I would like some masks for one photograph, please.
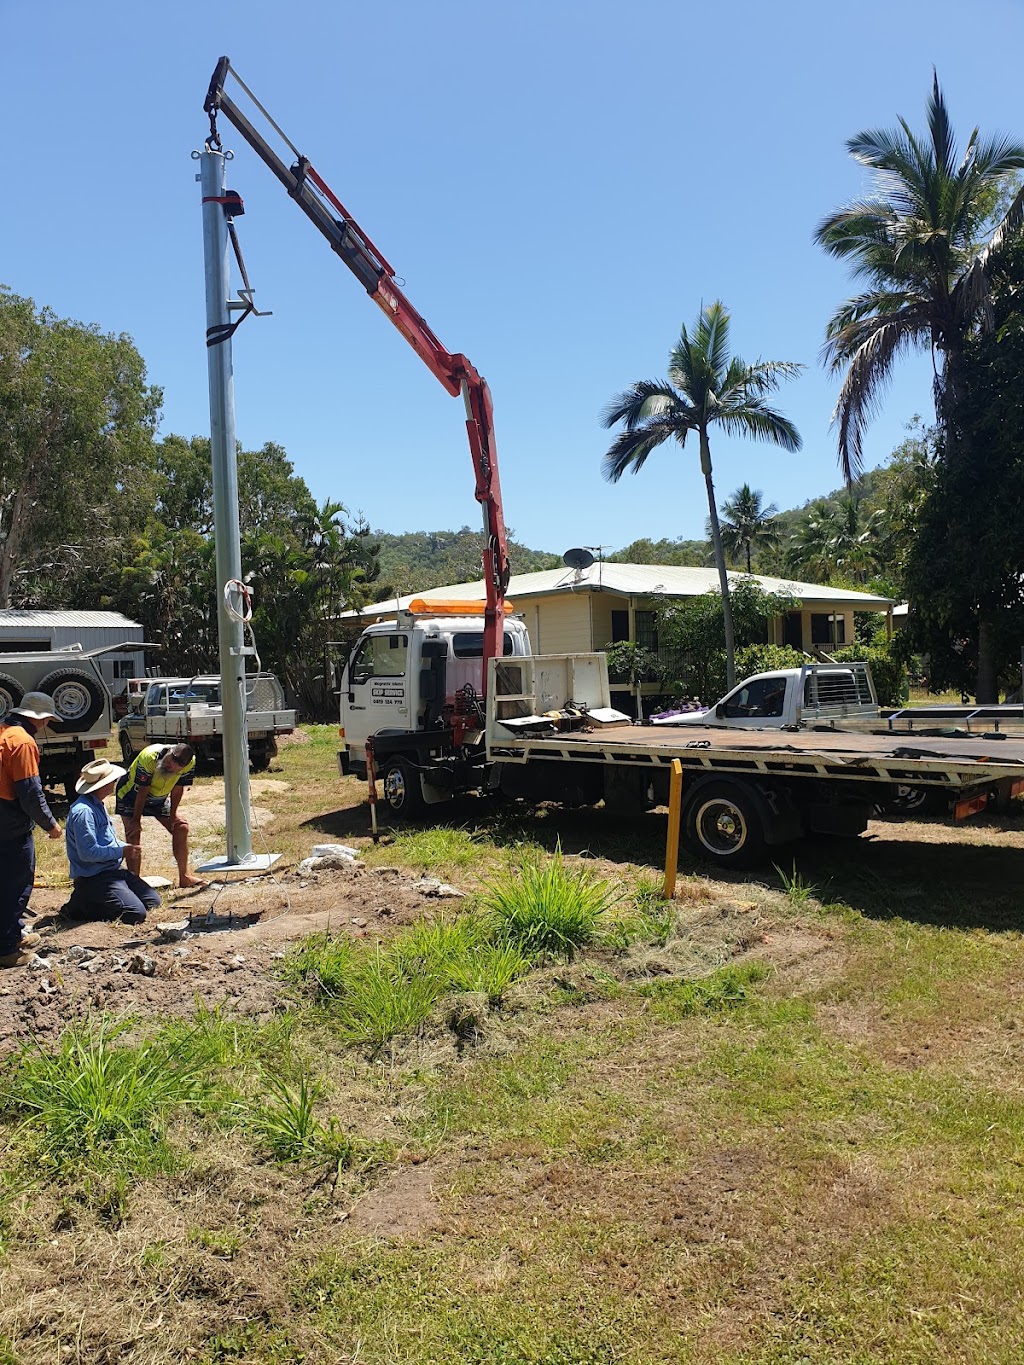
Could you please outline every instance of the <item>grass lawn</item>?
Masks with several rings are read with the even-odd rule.
[[[65,1035],[60,1050],[8,1055],[0,1079],[0,1115],[7,1156],[0,1194],[0,1361],[21,1365],[329,1362],[350,1365],[745,1365],[749,1363],[1018,1362],[1024,1354],[1024,1071],[1024,972],[1019,891],[1024,829],[1018,813],[965,830],[877,826],[874,841],[808,843],[778,874],[725,881],[686,863],[671,906],[658,898],[664,816],[631,827],[595,813],[460,803],[448,824],[400,828],[371,848],[360,784],[336,777],[333,729],[315,726],[265,774],[266,836],[291,864],[325,839],[360,843],[370,866],[443,876],[470,894],[381,942],[320,935],[294,945],[276,965],[292,991],[291,1005],[269,1020],[235,1019],[225,1007],[186,1023],[140,1014],[126,1025],[99,1018]],[[56,886],[62,873],[57,851],[40,843],[40,877]],[[218,781],[204,778],[186,800],[213,799]]]

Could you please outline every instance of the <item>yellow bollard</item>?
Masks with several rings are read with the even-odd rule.
[[[676,759],[671,764],[668,831],[667,836],[663,897],[667,900],[674,898],[679,845],[681,813],[682,779],[682,766],[680,760]]]

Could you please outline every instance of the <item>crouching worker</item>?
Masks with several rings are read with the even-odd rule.
[[[154,817],[171,834],[173,855],[177,866],[179,887],[202,887],[206,883],[191,875],[188,868],[188,824],[178,811],[184,789],[192,785],[196,762],[193,747],[182,743],[172,747],[155,744],[146,747],[136,756],[123,780],[118,784],[115,812],[122,817],[127,843],[126,864],[137,877],[141,870],[141,836],[143,815]]]
[[[67,917],[78,920],[102,920],[119,918],[128,923],[141,923],[149,910],[160,906],[160,896],[138,876],[122,866],[123,859],[134,851],[117,839],[112,819],[104,805],[104,800],[113,793],[120,779],[126,777],[126,770],[105,760],[98,760],[85,765],[76,784],[77,797],[70,808],[66,823],[66,844],[74,891],[62,911]]]

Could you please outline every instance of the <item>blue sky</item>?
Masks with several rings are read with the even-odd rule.
[[[782,507],[799,504],[839,483],[830,417],[837,387],[817,361],[826,320],[851,284],[810,240],[818,219],[865,188],[864,173],[843,150],[849,135],[905,117],[920,128],[934,63],[963,143],[972,127],[1024,137],[1024,120],[1012,58],[1024,43],[1024,7],[980,0],[970,12],[945,0],[864,0],[855,8],[805,0],[777,5],[531,0],[500,4],[380,0],[373,6],[255,0],[173,4],[0,0],[5,52],[0,133],[7,194],[0,225],[0,281],[63,314],[133,335],[164,398],[163,433],[209,431],[200,203],[191,153],[207,132],[201,105],[215,61],[223,52],[396,267],[410,297],[449,348],[467,354],[492,385],[507,522],[528,545],[559,551],[572,544],[620,546],[639,536],[700,536],[707,511],[696,452],[667,446],[616,486],[601,481],[602,405],[634,379],[660,376],[681,324],[717,296],[732,310],[734,350],[744,357],[802,361],[808,368],[777,399],[805,438],[800,455],[719,437],[713,448],[719,502],[745,479]],[[274,317],[247,321],[235,336],[237,434],[247,447],[278,440],[318,497],[336,497],[383,530],[440,529],[478,522],[461,413],[248,148],[225,126],[225,145],[238,150],[228,183],[246,200],[239,233],[258,304]],[[925,356],[904,365],[867,440],[868,464],[884,461],[915,413],[930,413],[930,363]]]

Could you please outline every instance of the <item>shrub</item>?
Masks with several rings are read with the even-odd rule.
[[[791,647],[768,644],[754,644],[739,648],[736,652],[736,676],[738,682],[755,674],[802,667],[808,661],[801,652]]]
[[[500,882],[487,883],[482,901],[495,943],[515,946],[531,959],[553,956],[571,959],[577,950],[597,937],[604,914],[620,896],[609,882],[595,878],[585,867],[567,868],[559,847],[548,861],[527,860],[515,874]]]
[[[900,706],[906,698],[907,679],[904,664],[895,657],[891,645],[881,646],[850,646],[833,652],[832,657],[838,662],[867,662],[870,666],[880,706]]]
[[[353,967],[355,945],[351,939],[331,935],[327,932],[308,937],[288,953],[281,966],[281,972],[286,979],[311,985],[317,998],[328,1001],[342,996]]]
[[[103,1021],[69,1026],[56,1053],[27,1052],[15,1063],[4,1098],[8,1107],[24,1116],[24,1128],[35,1138],[40,1163],[56,1172],[66,1172],[87,1163],[93,1172],[118,1168],[135,1171],[166,1161],[169,1155],[164,1139],[167,1119],[177,1108],[202,1102],[209,1094],[209,1085],[200,1078],[201,1057],[155,1039],[133,1046],[114,1046],[114,1039],[125,1028]]]
[[[447,987],[447,981],[436,976],[405,976],[386,952],[378,951],[372,959],[359,963],[347,980],[345,992],[335,1005],[334,1018],[340,1034],[350,1043],[366,1046],[376,1053],[398,1035],[413,1031],[422,1025]]]
[[[464,961],[457,963],[451,979],[452,988],[460,992],[485,993],[491,1006],[499,1005],[510,987],[529,972],[531,963],[518,946],[510,943],[480,943]]]

